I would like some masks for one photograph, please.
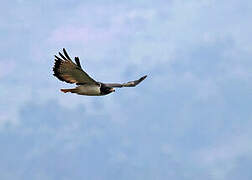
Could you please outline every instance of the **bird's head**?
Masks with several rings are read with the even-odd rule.
[[[115,92],[115,89],[114,88],[110,88],[110,92]]]
[[[102,95],[106,95],[111,93],[116,91],[115,90],[114,88],[103,85],[101,85],[100,90]]]

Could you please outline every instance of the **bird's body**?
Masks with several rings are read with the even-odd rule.
[[[86,85],[82,85],[75,87],[77,88],[71,89],[61,89],[61,91],[65,93],[69,92],[74,93],[81,95],[93,96],[97,96],[101,95],[100,85],[99,87],[99,85],[87,84]]]
[[[144,76],[137,80],[121,84],[117,83],[104,83],[98,82],[96,81],[87,74],[82,68],[78,57],[75,57],[75,61],[76,63],[73,62],[69,56],[64,48],[63,47],[63,51],[64,55],[59,52],[60,57],[56,56],[54,68],[53,67],[54,74],[59,80],[64,81],[68,83],[76,83],[77,87],[72,89],[61,89],[61,91],[65,93],[69,92],[74,93],[81,95],[94,96],[101,96],[109,94],[115,91],[114,88],[129,87],[133,87],[135,86],[145,79],[148,76]]]
[[[109,91],[107,92],[103,90],[102,84],[97,85],[91,84],[86,84],[84,85],[80,85],[75,88],[71,89],[61,89],[61,91],[65,93],[69,92],[74,93],[81,95],[94,96],[100,96],[108,94],[115,91],[113,88]]]

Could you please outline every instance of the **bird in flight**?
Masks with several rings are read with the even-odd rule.
[[[59,80],[69,83],[73,84],[74,83],[78,86],[72,89],[61,89],[62,92],[67,93],[67,92],[74,93],[81,95],[94,96],[101,96],[109,94],[116,91],[115,90],[114,88],[130,87],[134,87],[144,80],[147,76],[147,75],[144,76],[137,80],[126,82],[128,83],[106,83],[98,82],[96,81],[92,78],[82,69],[79,58],[75,56],[75,64],[72,60],[67,53],[64,47],[63,50],[63,55],[60,51],[58,56],[55,55],[55,63],[53,68],[54,74]]]

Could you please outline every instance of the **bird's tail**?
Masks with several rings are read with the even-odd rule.
[[[76,92],[76,89],[60,89],[61,91],[65,93],[69,92],[74,93]]]

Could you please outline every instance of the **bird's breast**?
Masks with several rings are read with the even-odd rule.
[[[97,96],[101,95],[100,88],[100,86],[98,85],[82,85],[80,86],[79,86],[76,88],[78,92],[77,93],[81,95]]]

